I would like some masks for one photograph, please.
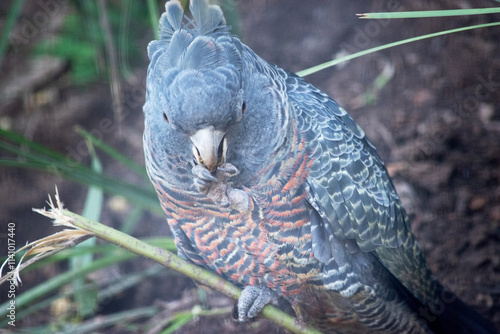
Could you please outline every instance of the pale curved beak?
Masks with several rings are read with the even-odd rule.
[[[225,158],[227,144],[225,137],[225,133],[219,130],[215,130],[211,125],[209,127],[198,130],[195,134],[190,137],[193,144],[193,153],[198,163],[203,165],[210,171],[215,170],[218,165],[223,163]]]

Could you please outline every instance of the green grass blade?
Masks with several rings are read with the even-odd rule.
[[[136,205],[150,210],[158,214],[162,214],[163,212],[160,206],[156,195],[152,186],[142,187],[137,186],[123,182],[101,175],[97,175],[86,170],[70,169],[65,168],[56,163],[51,163],[32,161],[21,161],[9,159],[0,159],[0,165],[20,168],[35,169],[61,176],[73,181],[87,185],[94,185],[102,188],[105,192],[123,196]]]
[[[116,246],[111,244],[104,244],[102,245],[98,245],[67,249],[59,253],[57,253],[51,256],[33,264],[23,270],[22,273],[25,274],[31,271],[50,264],[70,259],[71,257],[87,254],[108,254],[116,250]],[[163,238],[150,238],[140,239],[144,242],[152,245],[172,252],[176,252],[176,247],[173,238],[165,237]],[[3,256],[0,260],[1,263],[7,259]]]
[[[98,332],[104,333],[103,329],[106,327],[118,324],[126,324],[141,318],[150,318],[158,313],[158,307],[153,306],[124,311],[104,316],[100,316],[99,319],[92,319],[83,323],[79,325],[69,325],[68,329],[60,331],[59,334],[89,333],[93,333]]]
[[[27,291],[26,292],[16,296],[16,309],[20,310],[42,297],[79,277],[84,276],[95,271],[132,258],[137,255],[124,252],[118,252],[93,262],[91,266],[87,266],[79,269],[62,273],[53,278],[46,281]],[[8,301],[0,305],[0,320],[1,318],[0,327],[5,326],[8,320],[6,317],[6,312],[9,301]]]
[[[75,301],[79,316],[84,317],[94,314],[98,307],[97,290],[93,289],[84,289],[86,282],[86,277],[79,277],[72,281]],[[101,188],[94,186],[90,186],[87,195],[82,215],[83,216],[89,219],[100,220],[101,211],[103,203],[103,192]],[[70,270],[74,270],[92,265],[93,257],[91,252],[83,255],[72,257],[69,262]],[[102,174],[102,166],[96,154],[91,142],[87,141],[87,143],[91,157],[91,169],[98,174]],[[91,238],[75,246],[74,248],[95,246],[96,242],[96,238]]]
[[[166,329],[161,332],[161,334],[170,334],[180,329],[194,318],[194,316],[193,312],[176,312],[171,319],[170,324]]]
[[[91,141],[91,143],[100,149],[109,156],[113,159],[121,163],[147,180],[149,180],[144,166],[138,164],[133,161],[112,147],[101,140],[92,135],[91,133],[80,127],[77,127],[76,131],[87,140]]]
[[[7,13],[7,18],[5,22],[3,27],[3,31],[0,37],[0,64],[2,64],[3,57],[7,49],[9,41],[9,36],[18,18],[25,0],[15,0]]]
[[[92,293],[92,290],[99,290],[98,296],[98,301],[108,301],[116,295],[121,293],[125,290],[142,283],[146,279],[163,273],[168,273],[167,269],[160,265],[155,265],[143,271],[120,276],[113,279],[102,284],[91,283],[83,285],[79,291],[68,291],[62,292],[52,297],[46,298],[39,302],[31,305],[25,309],[16,313],[16,318],[21,319],[43,309],[48,309],[55,300],[62,298],[70,297],[74,294],[81,293]]]
[[[0,165],[13,167],[17,167],[40,170],[64,177],[77,182],[102,188],[106,192],[123,196],[132,202],[142,207],[150,209],[155,212],[161,214],[162,212],[158,202],[156,194],[152,186],[149,182],[145,182],[145,186],[137,186],[96,173],[90,168],[79,163],[69,157],[49,149],[12,132],[0,129],[0,149],[15,154],[18,158],[0,158]]]
[[[135,207],[132,211],[126,218],[121,228],[121,231],[127,234],[129,234],[133,235],[134,230],[137,225],[140,221],[141,218],[143,214],[143,210],[139,207]]]
[[[237,2],[234,0],[220,0],[218,2],[222,9],[227,23],[231,28],[231,33],[236,36],[241,38],[240,20],[239,15]]]
[[[155,39],[158,40],[159,38],[159,10],[158,6],[157,1],[153,0],[148,0],[147,2],[150,21],[152,29],[154,33]]]
[[[51,334],[57,332],[58,334],[93,333],[105,333],[104,328],[118,324],[123,324],[130,323],[140,318],[149,318],[157,314],[159,310],[154,306],[149,307],[145,307],[132,310],[119,312],[91,319],[79,324],[71,323],[67,323],[61,328],[50,326],[24,328],[18,333],[29,334]]]
[[[0,139],[1,139],[0,143],[8,141],[18,145],[16,146],[20,148],[24,147],[28,148],[33,151],[44,155],[51,158],[58,159],[64,159],[67,157],[62,154],[52,150],[44,146],[25,138],[25,137],[12,131],[6,130],[0,128]]]
[[[131,43],[131,39],[129,35],[129,28],[131,23],[130,18],[131,9],[133,4],[133,0],[122,0],[122,10],[120,22],[120,27],[118,37],[118,50],[119,64],[121,75],[125,78],[129,78],[133,75],[133,71],[130,68],[128,59],[130,52],[128,52]]]
[[[500,25],[500,22],[492,22],[494,23],[481,24],[477,25],[458,28],[439,32],[415,37],[383,45],[358,52],[341,58],[326,62],[298,72],[296,74],[301,77],[303,77],[315,73],[319,71],[336,65],[343,62],[350,60],[372,53],[382,50],[401,45],[430,38],[453,33],[469,30],[488,27],[496,26]]]
[[[105,287],[100,287],[99,296],[100,301],[104,300],[105,301],[110,300],[113,296],[117,295],[134,286],[138,286],[144,282],[150,277],[163,273],[169,273],[168,269],[160,265],[153,265],[145,270],[125,275],[121,275],[117,277],[112,281],[108,282]]]
[[[87,195],[85,204],[82,215],[87,218],[92,219],[99,220],[103,203],[103,194],[102,189],[94,186],[91,186]],[[100,174],[102,173],[102,165],[96,154],[94,148],[90,142],[89,147],[91,158],[91,168],[95,173]]]
[[[489,14],[500,13],[500,8],[488,8],[466,9],[447,10],[425,11],[418,11],[396,12],[384,12],[370,13],[356,14],[362,19],[390,19],[413,18],[418,18],[441,17],[457,16],[476,15],[480,15]]]

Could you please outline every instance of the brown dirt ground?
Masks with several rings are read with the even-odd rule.
[[[352,114],[378,149],[412,218],[413,229],[433,271],[442,283],[500,327],[500,140],[500,28],[493,27],[434,38],[375,53],[311,76],[306,79],[330,95]],[[495,6],[494,2],[485,0],[439,1],[345,1],[256,0],[238,3],[244,41],[266,60],[291,71],[298,71],[329,60],[338,55],[362,50],[385,43],[441,30],[500,20],[500,16],[464,17],[433,19],[381,21],[359,20],[354,14],[363,12],[444,9]],[[36,67],[23,50],[29,50],[30,45],[23,45],[20,51],[9,53],[0,68],[0,124],[61,152],[74,155],[84,143],[72,129],[77,124],[101,134],[104,140],[142,164],[142,108],[147,59],[144,51],[144,65],[123,83],[127,116],[123,122],[124,135],[120,136],[114,131],[104,131],[99,125],[102,118],[112,118],[112,106],[107,83],[96,83],[83,90],[68,83],[64,65],[52,62]],[[32,171],[0,168],[0,219],[3,230],[9,221],[16,222],[18,246],[54,232],[47,220],[32,212],[30,208],[43,206],[47,193],[52,193],[56,183],[67,207],[78,213],[82,208],[87,188],[54,176]],[[188,310],[200,302],[191,281],[178,275],[170,275],[149,280],[120,298],[101,306],[100,315],[141,305],[164,302],[168,311],[149,321],[156,323],[176,309]],[[184,327],[179,333],[285,332],[264,320],[241,325],[232,321],[229,314],[215,317],[201,317]],[[133,235],[142,236],[168,235],[169,231],[162,217],[146,214]],[[23,276],[22,292],[41,280],[54,276],[64,268],[51,267],[43,271]],[[117,227],[128,210],[118,212],[109,205],[115,199],[108,197],[101,221]],[[147,268],[151,263],[137,262],[101,273],[95,279]],[[33,326],[45,323],[58,315],[53,311],[39,313],[18,325]],[[132,177],[124,168],[105,160],[103,170],[123,178]],[[216,294],[207,299],[211,306],[230,306],[233,302]],[[38,9],[34,1],[23,8],[22,17],[31,18]],[[40,35],[50,32],[63,17],[61,12]],[[376,77],[388,79],[384,87],[376,87]],[[88,162],[88,154],[82,150],[78,157]],[[0,14],[10,6],[2,1]],[[145,50],[149,34],[140,46]],[[124,332],[119,327],[106,332]],[[5,239],[0,239],[0,245],[5,245]]]

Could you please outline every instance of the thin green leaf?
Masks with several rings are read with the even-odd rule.
[[[478,15],[500,13],[500,8],[478,8],[476,9],[465,9],[447,10],[425,11],[418,11],[396,12],[384,12],[370,13],[356,14],[362,19],[390,19],[413,18],[443,17],[455,16]]]
[[[72,281],[77,277],[83,276],[101,269],[135,257],[135,255],[130,253],[120,253],[116,254],[112,254],[93,262],[91,266],[87,266],[79,269],[62,273],[55,277],[46,281],[27,291],[21,294],[16,296],[16,309],[20,310],[20,309],[29,305],[40,298],[68,283]],[[0,327],[5,326],[8,320],[6,317],[6,312],[9,301],[8,301],[0,305],[0,320],[1,318]]]
[[[138,223],[140,222],[140,218],[142,217],[143,211],[140,207],[135,207],[125,220],[122,226],[121,231],[127,234],[133,234],[133,232]]]
[[[221,7],[223,12],[226,19],[227,24],[231,27],[231,32],[232,34],[241,38],[240,21],[237,2],[234,0],[219,0],[218,3]]]
[[[107,282],[106,286],[99,286],[99,301],[105,301],[109,300],[114,296],[121,293],[126,290],[134,286],[140,285],[147,280],[148,277],[150,277],[161,274],[169,273],[173,272],[160,265],[154,265],[145,270],[138,272],[125,275],[121,275],[117,277],[114,280]]]
[[[0,165],[20,168],[35,169],[55,174],[86,185],[94,185],[100,187],[105,191],[112,194],[124,196],[136,205],[147,208],[153,212],[160,214],[163,213],[155,193],[152,187],[141,187],[123,182],[104,176],[96,175],[90,172],[76,169],[68,170],[55,163],[51,164],[30,161],[30,162],[7,159],[0,159]]]
[[[120,26],[118,38],[118,45],[119,53],[118,51],[120,71],[123,77],[129,78],[133,75],[133,71],[130,68],[128,58],[129,60],[130,52],[128,52],[130,45],[129,27],[131,23],[130,18],[130,13],[133,12],[135,16],[137,14],[131,9],[134,2],[133,0],[123,0],[122,2],[123,6],[122,11],[122,16],[120,22]]]
[[[24,2],[24,0],[15,0],[10,8],[7,13],[7,17],[4,24],[2,34],[0,38],[0,64],[2,64],[3,57],[7,49],[9,41],[9,36],[21,12]]]
[[[89,168],[66,156],[35,143],[19,135],[9,131],[0,129],[0,149],[15,154],[18,158],[0,158],[0,165],[41,170],[47,172],[70,179],[77,182],[102,188],[106,192],[123,196],[139,206],[144,207],[161,214],[162,212],[158,202],[156,194],[152,186],[148,181],[144,186],[137,186],[96,173]]]
[[[75,248],[74,247],[55,254],[31,265],[22,271],[23,275],[31,271],[50,264],[70,259],[71,257],[87,254],[108,254],[112,252],[117,251],[115,246],[111,244],[106,244],[102,245],[99,245]],[[143,242],[174,252],[176,252],[176,247],[173,238],[163,237],[165,238],[150,238],[142,239]],[[1,264],[7,258],[5,257],[0,260]]]
[[[44,146],[25,138],[21,135],[11,131],[0,128],[0,138],[17,144],[17,147],[21,148],[24,146],[34,151],[47,156],[48,157],[56,159],[65,159],[66,156],[58,152],[52,150]],[[14,154],[18,151],[14,150]]]
[[[150,318],[159,312],[157,307],[151,306],[153,307],[147,307],[139,308],[127,311],[119,312],[108,315],[97,317],[77,325],[73,324],[68,324],[67,327],[57,332],[61,334],[88,333],[103,332],[98,330],[114,325],[130,323],[131,322],[141,318]]]
[[[98,298],[96,289],[83,289],[86,283],[86,277],[77,277],[73,282],[74,297],[78,312],[79,315],[84,318],[89,315],[94,314],[98,306]],[[103,193],[102,189],[95,186],[90,186],[87,195],[82,215],[88,219],[99,220],[101,213],[103,201]],[[88,253],[83,255],[72,257],[69,262],[70,270],[74,270],[92,265],[93,257],[91,253]],[[87,144],[91,157],[91,170],[100,175],[102,172],[102,165],[96,154],[91,142],[87,140]],[[84,247],[90,247],[96,244],[96,238],[91,238],[75,246],[75,248]]]
[[[98,301],[108,301],[116,295],[127,289],[142,283],[146,278],[161,274],[168,273],[162,265],[155,265],[141,272],[117,276],[118,277],[100,284],[92,283],[87,284],[81,287],[81,290],[77,291],[69,290],[56,295],[31,304],[26,308],[16,313],[16,318],[21,319],[43,309],[48,309],[55,300],[62,298],[70,297],[75,293],[80,292],[91,293],[98,290],[99,292],[97,296]]]
[[[174,315],[171,319],[170,325],[163,331],[162,330],[161,334],[170,334],[181,328],[189,322],[194,318],[194,314],[191,312],[178,312],[174,314]]]
[[[94,186],[90,186],[89,191],[86,198],[85,204],[82,215],[88,219],[99,220],[103,203],[103,194],[102,189]],[[100,174],[102,173],[102,165],[96,154],[91,142],[88,142],[88,145],[91,157],[91,168],[95,173]]]
[[[97,138],[89,132],[84,129],[80,127],[76,127],[76,131],[86,139],[92,142],[92,144],[100,149],[109,156],[115,160],[121,163],[128,168],[148,180],[148,176],[146,172],[145,167],[136,163],[112,147],[101,140]]]
[[[152,29],[154,33],[155,39],[159,40],[159,10],[157,1],[153,0],[148,0],[147,2],[150,21]]]
[[[336,65],[343,62],[350,60],[372,53],[400,45],[417,41],[430,38],[453,33],[469,30],[488,27],[496,26],[500,25],[500,22],[492,22],[494,23],[483,24],[453,29],[439,32],[416,37],[403,40],[383,45],[369,49],[358,52],[341,58],[326,62],[298,72],[296,74],[301,77],[303,77],[315,73],[319,71]]]

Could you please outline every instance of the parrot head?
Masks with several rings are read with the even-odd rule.
[[[179,1],[173,0],[166,3],[166,10],[160,20],[160,39],[151,42],[147,48],[150,61],[146,83],[146,101],[144,108],[148,140],[155,141],[149,147],[156,160],[173,159],[184,165],[188,164],[201,165],[212,173],[226,163],[234,164],[238,170],[231,182],[244,182],[261,169],[284,140],[288,117],[283,96],[268,72],[255,70],[268,65],[235,37],[230,34],[221,10],[218,6],[208,4],[206,0],[190,0],[191,19],[186,19]]]
[[[148,77],[147,98],[156,104],[153,109],[158,119],[159,112],[166,126],[190,139],[192,153],[196,163],[204,166],[211,172],[225,161],[227,146],[226,132],[236,123],[240,122],[246,106],[241,85],[241,52],[231,36],[226,33],[228,30],[220,7],[209,5],[202,1],[192,1],[191,11],[195,20],[210,23],[194,25],[191,29],[182,24],[183,11],[178,1],[170,1],[166,6],[166,10],[160,21],[160,40],[151,42],[147,49],[151,62]]]
[[[184,68],[175,75],[171,83],[164,89],[165,99],[161,109],[163,119],[173,130],[181,133],[190,139],[191,143],[193,156],[198,164],[204,165],[208,170],[212,171],[218,166],[225,162],[225,157],[227,149],[227,140],[226,135],[227,131],[240,121],[246,108],[239,78],[239,71],[231,64],[227,63],[213,68]]]

